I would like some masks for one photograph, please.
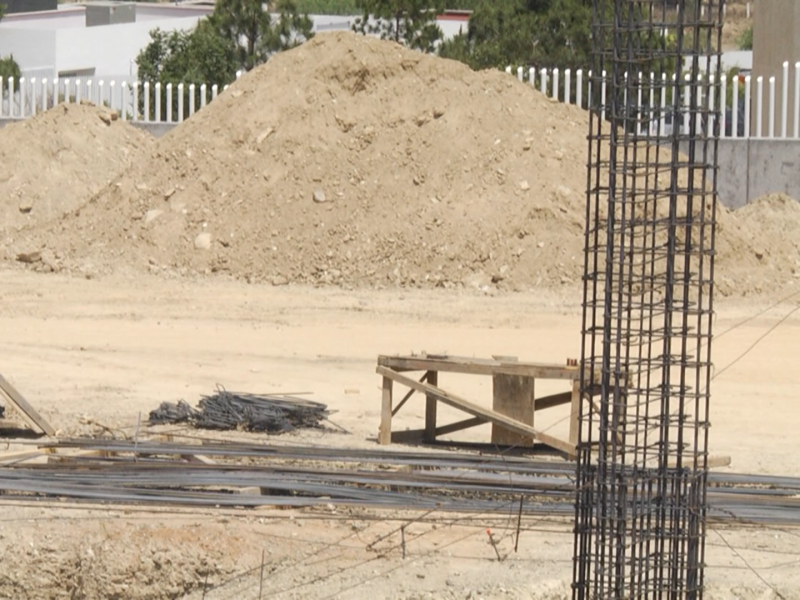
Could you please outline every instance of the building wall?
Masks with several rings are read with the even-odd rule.
[[[21,29],[38,30],[58,30],[68,28],[85,28],[85,8],[81,6],[58,10],[12,15],[7,15],[0,23],[0,30],[5,36],[6,30],[12,29],[17,30]]]
[[[168,19],[79,29],[68,29],[57,32],[55,54],[57,58],[56,68],[61,73],[90,68],[95,68],[95,78],[109,78],[130,79],[136,77],[136,67],[132,63],[141,51],[150,41],[149,32],[157,27],[165,30],[186,29],[194,29],[200,16]]]
[[[11,54],[26,75],[32,71],[52,73],[55,65],[56,57],[56,31],[39,31],[4,29],[0,31],[0,57],[7,57]]]
[[[800,2],[796,0],[763,0],[758,2],[754,12],[753,78],[763,76],[765,101],[768,101],[769,85],[769,78],[774,76],[776,81],[776,93],[777,101],[781,98],[783,79],[782,63],[787,60],[790,64],[789,83],[790,97],[794,87],[794,64],[800,61]],[[790,109],[788,128],[790,135],[793,128],[793,115]],[[767,115],[765,110],[763,130],[767,132]],[[779,127],[780,114],[776,114],[776,127]],[[755,114],[753,120],[753,130],[755,130]],[[776,107],[781,105],[776,101]]]

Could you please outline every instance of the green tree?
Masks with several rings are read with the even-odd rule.
[[[737,38],[737,43],[740,50],[753,50],[753,26],[751,25],[740,34]]]
[[[357,5],[363,15],[356,19],[353,29],[359,33],[379,34],[381,38],[393,40],[414,49],[430,52],[434,51],[436,45],[442,38],[442,33],[436,22],[436,18],[444,9],[446,4],[445,0],[357,0]]]
[[[274,53],[292,48],[313,37],[313,24],[308,15],[299,13],[296,2],[292,0],[280,0],[274,5],[278,15],[274,20],[268,11],[264,11],[262,0],[218,0],[209,22],[222,37],[235,43],[240,67],[248,70],[265,61]]]
[[[587,0],[481,0],[470,17],[467,31],[443,43],[439,51],[442,56],[463,61],[476,69],[504,67],[509,64],[534,65],[542,67],[576,68],[589,66],[591,47],[591,2]]]
[[[136,60],[139,79],[143,82],[150,82],[150,118],[154,117],[156,95],[154,83],[162,83],[162,106],[164,101],[166,84],[184,84],[184,112],[189,113],[189,85],[194,84],[198,86],[203,84],[223,86],[230,83],[235,79],[238,65],[237,49],[233,43],[219,35],[208,21],[201,21],[194,31],[178,31],[167,32],[157,29],[150,32],[151,41],[140,53]],[[173,105],[169,108],[177,118],[178,96],[177,91],[173,95]],[[143,110],[144,96],[139,97],[139,111]],[[199,98],[195,98],[195,105],[199,107]],[[199,94],[199,88],[194,93]]]

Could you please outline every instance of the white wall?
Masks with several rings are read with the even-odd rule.
[[[27,72],[34,70],[50,69],[51,73],[55,65],[56,39],[56,31],[42,31],[3,29],[0,33],[0,57],[6,57],[12,55],[22,71]]]
[[[67,9],[34,13],[25,13],[6,15],[0,23],[0,29],[57,30],[68,28],[85,28],[85,10],[82,6]]]
[[[68,29],[57,32],[55,54],[57,58],[57,68],[60,73],[95,67],[95,78],[131,78],[136,76],[135,64],[132,71],[131,63],[150,41],[149,32],[157,27],[165,30],[188,29],[194,28],[201,17],[194,17],[166,19],[125,24],[103,26],[80,29]]]

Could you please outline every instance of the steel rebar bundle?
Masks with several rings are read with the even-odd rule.
[[[325,404],[283,395],[261,395],[232,392],[219,388],[217,392],[210,396],[203,396],[196,410],[184,401],[174,404],[165,402],[149,414],[149,421],[154,424],[188,422],[199,428],[222,430],[241,429],[249,431],[279,433],[302,427],[318,427],[330,414]]]
[[[702,599],[707,497],[708,417],[711,370],[712,302],[720,88],[719,53],[724,0],[593,0],[594,67],[590,78],[590,121],[585,250],[582,395],[577,475],[573,599]],[[657,109],[648,113],[643,98]]]

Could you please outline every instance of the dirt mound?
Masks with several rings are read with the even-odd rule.
[[[256,282],[330,284],[377,287],[385,285],[497,288],[519,290],[579,282],[582,271],[587,112],[554,101],[500,71],[474,72],[462,64],[414,52],[392,43],[347,33],[330,33],[274,58],[241,79],[215,101],[158,142],[150,156],[140,161],[71,218],[29,234],[25,247],[13,244],[6,256],[47,248],[64,260],[59,266],[90,272],[128,268],[178,274],[219,273]],[[720,208],[718,289],[722,294],[766,291],[783,283],[762,267],[777,261],[782,272],[795,264],[778,253],[762,250],[773,241]]]
[[[76,209],[109,184],[124,169],[150,149],[153,140],[150,136],[116,119],[108,110],[88,105],[63,104],[33,118],[0,128],[0,229],[16,228],[52,220]]]
[[[229,273],[255,281],[340,282],[356,285],[395,283],[414,285],[488,284],[492,279],[534,285],[579,277],[586,121],[584,110],[558,104],[500,72],[474,73],[464,65],[406,50],[395,44],[346,33],[320,35],[298,49],[281,54],[243,78],[217,100],[160,141],[151,158],[140,163],[55,234],[54,243],[77,258],[90,256],[96,264],[124,261],[146,267]]]
[[[782,287],[791,281],[800,281],[800,237],[797,233],[800,229],[800,202],[783,194],[771,194],[760,198],[737,210],[725,214],[728,218],[721,219],[719,238],[724,245],[720,250],[719,270],[723,285],[743,286],[754,291],[765,291]],[[731,238],[735,238],[736,244],[729,243]]]

